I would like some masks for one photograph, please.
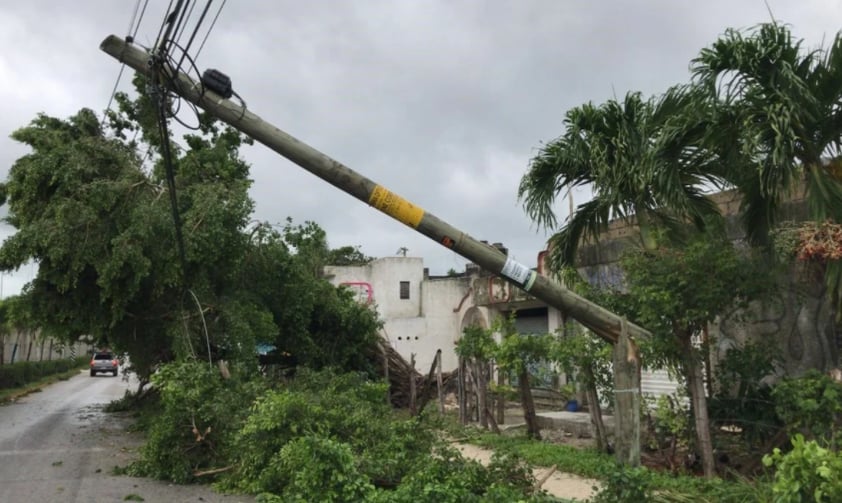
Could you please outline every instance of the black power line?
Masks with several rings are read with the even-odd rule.
[[[137,0],[127,31],[126,41],[130,43],[134,40],[141,24],[147,8],[149,0],[145,0],[141,11],[140,4],[141,0]],[[125,68],[125,64],[121,63],[120,69],[103,115],[103,120],[110,109],[114,99]],[[140,12],[138,17],[139,10]]]
[[[197,60],[206,42],[218,19],[221,12],[225,5],[227,0],[223,0],[213,20],[212,21],[211,25],[206,33],[204,38],[201,44],[194,57],[195,60]]]

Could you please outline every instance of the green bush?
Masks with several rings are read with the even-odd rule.
[[[260,495],[260,501],[371,501],[375,502],[508,501],[528,501],[534,481],[525,466],[515,456],[496,458],[487,469],[478,463],[466,460],[455,450],[437,439],[435,431],[424,418],[400,419],[385,401],[385,384],[370,382],[361,373],[336,375],[330,371],[313,372],[302,368],[288,387],[269,391],[256,400],[241,430],[237,433],[230,461],[236,468],[218,484],[222,489],[242,491]]]
[[[785,454],[776,447],[772,454],[764,456],[763,463],[768,467],[774,467],[776,471],[772,488],[775,503],[799,503],[803,502],[834,503],[842,501],[842,454],[820,446],[815,440],[805,441],[803,435],[797,433],[792,439],[793,450]]]
[[[361,472],[374,483],[387,486],[399,483],[416,458],[428,453],[434,440],[433,433],[415,420],[398,421],[385,400],[385,384],[369,382],[360,374],[336,375],[329,371],[314,372],[302,368],[289,388],[269,391],[255,402],[248,419],[236,437],[235,462],[237,470],[227,483],[234,488],[253,493],[278,491],[279,487],[270,467],[273,459],[290,442],[302,436],[319,436],[325,438],[340,439],[352,450]]]
[[[810,370],[800,377],[784,380],[775,387],[772,393],[777,413],[783,420],[790,434],[803,431],[810,437],[822,440],[836,446],[836,437],[842,423],[842,384],[816,370]]]
[[[150,419],[147,435],[147,443],[142,447],[140,459],[129,468],[129,473],[182,483],[193,481],[195,471],[221,467],[228,463],[233,435],[240,429],[250,405],[263,388],[262,382],[239,379],[235,371],[230,379],[224,379],[218,370],[204,362],[191,361],[163,365],[157,373],[152,376],[152,382],[160,395],[160,404],[156,415]]]
[[[716,368],[716,391],[709,401],[710,420],[716,432],[720,426],[735,425],[740,428],[742,440],[747,448],[752,449],[762,446],[766,439],[778,432],[783,425],[775,409],[772,397],[772,389],[762,381],[765,377],[773,374],[780,361],[776,350],[765,343],[748,343],[728,350]]]
[[[616,465],[615,469],[605,475],[601,488],[594,488],[599,491],[595,497],[589,501],[593,503],[648,503],[652,501],[653,487],[650,472],[642,467],[633,468],[623,465]]]
[[[49,360],[43,361],[17,362],[13,364],[8,364],[0,365],[0,389],[4,389],[19,388],[36,381],[44,377],[62,373],[72,369],[81,367],[88,362],[88,355],[71,359]]]
[[[348,444],[332,439],[314,435],[309,435],[296,438],[285,444],[270,460],[268,465],[261,474],[266,489],[274,496],[281,496],[278,501],[289,502],[347,502],[364,501],[375,490],[369,479],[358,470],[352,450]]]
[[[501,456],[495,455],[488,467],[484,467],[477,461],[464,459],[458,451],[449,447],[438,447],[431,455],[419,460],[412,471],[394,491],[381,491],[373,496],[371,501],[378,503],[434,503],[493,502],[506,503],[516,501],[550,501],[544,493],[532,494],[534,479],[519,458],[505,455]]]

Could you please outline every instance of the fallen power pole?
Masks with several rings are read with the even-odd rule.
[[[608,342],[615,343],[620,337],[623,321],[621,317],[580,296],[506,256],[503,252],[470,236],[423,209],[265,121],[239,104],[219,96],[185,74],[165,64],[161,67],[152,64],[152,54],[113,35],[106,38],[100,46],[103,51],[142,74],[152,77],[159,71],[167,72],[160,81],[167,84],[173,92],[273,150],[311,173],[470,260],[487,270],[505,277],[508,281],[575,319]],[[646,338],[650,334],[640,327],[628,322],[627,329],[629,338]]]

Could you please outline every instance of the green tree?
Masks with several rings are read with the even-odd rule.
[[[142,92],[135,101],[122,94],[117,95],[118,110],[110,113],[105,125],[87,108],[64,120],[41,114],[31,124],[15,132],[12,138],[30,147],[32,151],[15,162],[1,191],[9,207],[8,221],[18,231],[0,247],[0,267],[8,271],[33,260],[40,268],[22,296],[34,323],[43,333],[71,343],[86,334],[97,344],[128,352],[132,366],[144,383],[157,364],[181,357],[243,361],[246,368],[255,368],[255,342],[270,340],[314,366],[366,367],[366,349],[374,345],[378,323],[376,313],[356,304],[351,296],[318,279],[329,252],[323,230],[313,223],[295,227],[289,220],[283,234],[266,232],[263,225],[248,229],[254,204],[249,197],[248,165],[239,157],[240,148],[250,141],[235,130],[218,125],[202,114],[196,131],[183,136],[183,146],[170,141],[171,159],[183,239],[179,244],[170,197],[167,158],[158,151],[164,145],[155,121],[154,103]],[[139,90],[145,89],[142,78],[135,79]]]
[[[766,23],[744,31],[731,29],[693,60],[695,82],[709,93],[716,117],[707,133],[706,143],[728,154],[727,182],[739,190],[742,197],[742,214],[747,234],[754,243],[766,244],[771,230],[778,221],[782,202],[798,191],[806,190],[810,218],[817,222],[831,221],[842,222],[842,112],[839,106],[842,95],[842,33],[837,33],[828,46],[815,49],[804,49],[802,40],[794,39],[788,27],[775,23]],[[842,268],[838,260],[827,261],[826,280],[838,303]]]
[[[605,392],[614,389],[611,377],[611,346],[604,341],[571,322],[552,344],[548,358],[559,366],[562,371],[585,389],[592,423],[595,428],[597,447],[601,452],[608,449],[608,438],[602,417],[599,395],[599,389]]]
[[[515,324],[516,313],[512,313],[508,318],[499,317],[494,324],[493,331],[500,332],[502,336],[499,344],[495,352],[495,359],[501,371],[508,372],[517,378],[519,394],[527,428],[527,436],[536,439],[541,439],[540,431],[531,390],[529,369],[531,365],[547,361],[550,354],[554,337],[549,334],[518,334]]]
[[[312,222],[296,226],[290,219],[280,232],[266,223],[257,225],[250,233],[250,245],[242,260],[238,282],[242,299],[264,307],[272,324],[261,334],[259,342],[273,344],[278,355],[284,355],[288,362],[317,369],[330,366],[346,370],[372,370],[369,360],[376,343],[381,323],[376,312],[367,306],[356,303],[350,291],[335,287],[322,277],[321,270],[327,248],[324,230]]]
[[[665,361],[677,364],[685,380],[690,395],[695,427],[697,447],[701,455],[705,476],[712,476],[715,472],[707,399],[705,392],[703,356],[708,347],[694,345],[694,336],[699,334],[720,314],[729,308],[757,298],[770,287],[763,278],[767,277],[750,257],[742,256],[723,235],[704,233],[681,247],[662,247],[653,251],[631,251],[622,258],[622,266],[625,273],[624,291],[615,293],[633,320],[649,329],[655,335],[649,343],[648,352],[657,354]]]
[[[703,228],[707,216],[719,214],[716,206],[704,193],[704,185],[721,183],[719,156],[695,147],[702,138],[708,116],[700,101],[699,91],[687,86],[675,86],[659,97],[644,100],[639,93],[628,93],[622,103],[612,99],[599,106],[589,103],[570,110],[565,117],[565,131],[559,138],[542,147],[520,182],[518,193],[527,213],[539,226],[556,232],[550,239],[549,269],[557,273],[566,265],[573,265],[579,245],[587,238],[596,240],[612,219],[633,220],[639,227],[642,246],[650,250],[656,248],[658,235],[662,230],[680,231],[688,220]],[[558,221],[553,208],[556,198],[577,187],[587,187],[593,192],[593,199],[581,204],[560,229],[556,230]]]
[[[466,365],[471,367],[471,373],[475,378],[474,386],[476,390],[480,423],[483,428],[488,428],[488,417],[493,417],[488,409],[487,398],[488,384],[491,372],[490,366],[498,347],[493,337],[492,330],[486,329],[476,325],[464,327],[462,337],[456,342],[456,352],[459,357],[464,360]]]

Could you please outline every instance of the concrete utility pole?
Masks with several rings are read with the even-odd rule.
[[[647,331],[594,303],[589,301],[506,256],[503,252],[468,235],[414,204],[263,120],[243,107],[208,90],[184,73],[178,72],[164,63],[163,68],[155,65],[149,53],[113,35],[106,38],[100,46],[103,51],[146,76],[157,77],[177,94],[285,157],[311,173],[470,260],[487,270],[505,277],[509,282],[569,315],[615,347],[615,385],[618,391],[615,397],[615,434],[618,439],[616,454],[618,461],[639,464],[639,409],[634,406],[637,400],[628,400],[626,393],[640,394],[639,360],[634,339],[650,337]],[[154,75],[161,70],[167,75]]]
[[[563,311],[609,342],[616,343],[621,332],[621,317],[589,301],[510,258],[492,246],[483,243],[459,230],[418,206],[385,188],[267,122],[238,104],[225,99],[208,90],[184,73],[176,74],[168,65],[164,70],[170,73],[160,81],[171,84],[172,91],[275,151],[313,174],[479,265],[487,270],[505,277],[508,281],[550,305]],[[141,73],[152,77],[156,69],[149,53],[113,35],[106,38],[100,46],[103,51]],[[629,337],[648,337],[649,333],[636,325],[628,324]]]

